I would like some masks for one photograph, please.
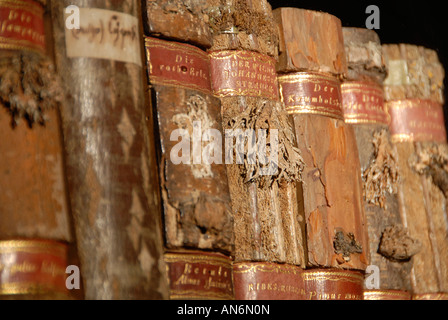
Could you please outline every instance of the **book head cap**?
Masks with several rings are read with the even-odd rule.
[[[425,47],[411,44],[382,44],[383,52],[386,59],[388,71],[388,75],[384,82],[385,95],[386,100],[407,99],[429,99],[444,104],[444,82],[445,72],[443,66],[440,62],[436,51]]]
[[[363,28],[343,27],[342,30],[344,39],[344,43],[347,60],[348,69],[347,78],[350,80],[360,80],[373,81],[382,84],[382,83],[387,75],[387,68],[385,59],[382,53],[382,49],[380,39],[377,33],[373,30]]]
[[[347,74],[347,65],[342,32],[342,27],[340,19],[328,13],[296,8],[283,7],[274,10],[274,18],[278,26],[280,35],[278,72],[314,71],[328,73],[339,76]]]

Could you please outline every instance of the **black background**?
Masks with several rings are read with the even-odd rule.
[[[343,27],[355,27],[366,28],[366,20],[370,14],[365,13],[368,5],[376,5],[380,10],[380,29],[376,31],[380,38],[382,43],[406,43],[420,45],[437,51],[440,60],[446,70],[448,67],[448,10],[446,10],[447,4],[443,1],[424,0],[416,1],[369,1],[361,0],[357,1],[353,0],[349,1],[337,0],[332,1],[286,0],[281,0],[277,1],[271,0],[269,2],[273,9],[280,7],[296,7],[300,8],[326,12],[334,15],[340,19]],[[448,116],[447,108],[445,103],[444,114],[445,112],[445,124],[447,124]],[[447,97],[447,80],[445,77],[445,97]]]

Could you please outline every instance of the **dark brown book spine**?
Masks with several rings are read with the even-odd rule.
[[[297,148],[291,122],[288,116],[282,111],[279,99],[275,67],[277,55],[278,34],[272,15],[272,10],[267,1],[209,1],[210,7],[209,21],[213,32],[213,45],[209,50],[212,69],[212,85],[214,93],[221,98],[223,123],[223,128],[226,132],[226,155],[230,156],[226,163],[233,213],[233,226],[235,243],[234,262],[235,295],[236,299],[292,299],[297,298],[296,290],[302,284],[293,282],[298,278],[290,273],[290,269],[298,270],[305,265],[303,234],[303,218],[299,213],[299,205],[297,197],[297,187],[303,163]],[[294,290],[286,292],[279,290],[251,290],[249,285],[253,278],[265,279],[264,266],[272,266],[286,273],[275,280],[277,289],[288,283]],[[274,161],[263,162],[261,153],[249,155],[248,151],[252,143],[264,144],[266,151],[265,155]],[[243,135],[253,133],[251,139]],[[251,271],[245,272],[246,267]]]
[[[65,144],[69,195],[73,212],[86,299],[162,299],[168,296],[165,270],[162,260],[163,248],[161,232],[160,203],[151,112],[145,92],[141,13],[140,2],[135,0],[115,1],[62,1],[51,1],[57,67],[66,93],[66,102],[62,108],[62,121]],[[70,4],[79,7],[80,28],[68,28],[66,23],[71,15],[64,13]]]
[[[47,37],[44,20],[45,1],[18,0],[16,1],[0,1],[0,20],[2,24],[2,35],[0,39],[0,132],[2,139],[0,147],[0,299],[61,299],[70,298],[65,283],[69,244],[72,240],[66,194],[66,187],[64,177],[62,143],[60,128],[59,109],[63,95],[53,64],[46,51]]]
[[[370,264],[378,267],[380,271],[380,288],[366,288],[364,299],[410,299],[411,284],[410,279],[410,271],[412,267],[410,259],[416,250],[411,251],[407,254],[403,254],[403,248],[408,245],[418,246],[415,240],[410,238],[404,228],[399,210],[397,193],[400,180],[397,155],[391,142],[391,137],[389,129],[389,119],[384,106],[384,100],[383,81],[387,74],[387,70],[382,52],[380,40],[375,31],[366,29],[354,28],[343,28],[343,34],[348,66],[347,77],[342,85],[343,110],[346,123],[352,124],[354,128],[359,154],[363,184],[363,197],[369,238],[370,258]]]
[[[165,258],[167,262],[171,299],[234,299],[231,260],[230,256],[233,251],[233,228],[230,198],[224,159],[224,136],[222,128],[221,107],[220,99],[213,96],[211,85],[210,58],[204,49],[211,46],[212,40],[208,25],[205,18],[207,1],[194,1],[170,0],[166,1],[146,1],[144,10],[146,37],[145,41],[150,93],[154,106],[156,134],[160,143],[158,150],[158,162],[161,185],[165,247]]]
[[[420,46],[403,44],[383,45],[383,50],[388,62],[389,74],[384,83],[387,109],[391,119],[390,127],[392,139],[398,154],[400,173],[402,180],[399,186],[399,205],[404,224],[409,230],[411,236],[419,240],[422,248],[412,259],[411,281],[413,294],[413,299],[441,298],[446,295],[448,281],[446,239],[448,232],[446,221],[446,203],[443,180],[446,175],[445,160],[447,147],[442,105],[444,101],[443,88],[444,70],[435,51]]]

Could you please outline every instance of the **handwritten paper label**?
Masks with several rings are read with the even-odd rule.
[[[132,63],[142,66],[142,58],[140,48],[140,34],[139,30],[138,19],[131,15],[119,12],[101,9],[89,8],[80,8],[80,29],[66,29],[66,40],[67,56],[71,58],[82,57],[104,59]]]

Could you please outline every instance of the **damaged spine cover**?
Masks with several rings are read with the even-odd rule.
[[[47,53],[46,46],[51,40],[44,27],[45,1],[22,0],[10,1],[1,0],[0,5],[0,18],[3,27],[0,42],[0,134],[2,139],[0,149],[0,299],[72,299],[65,285],[65,270],[70,263],[68,253],[73,240],[71,233],[63,166],[63,151],[60,128],[59,107],[63,100],[63,93],[52,61]]]
[[[163,250],[160,221],[160,203],[155,154],[155,144],[144,82],[145,72],[143,68],[142,22],[140,1],[134,0],[115,1],[105,0],[51,0],[51,5],[56,63],[66,94],[66,101],[61,110],[65,145],[67,177],[71,207],[74,218],[81,272],[84,282],[85,298],[89,300],[121,300],[160,299],[167,298],[168,292],[165,267],[162,260]],[[70,26],[71,17],[66,8],[72,5],[79,7],[80,27]]]
[[[326,13],[294,8],[277,8],[273,13],[280,32],[280,50],[277,68],[281,98],[287,112],[293,117],[295,137],[306,167],[301,175],[303,181],[300,195],[303,205],[302,209],[306,227],[306,245],[307,269],[303,273],[311,296],[319,296],[325,299],[363,299],[363,273],[369,262],[369,249],[362,197],[361,171],[355,135],[352,125],[344,123],[344,116],[342,111],[341,80],[347,73],[347,68],[341,24],[338,18]],[[341,285],[337,288],[331,285],[339,280]]]
[[[411,299],[411,290],[410,271],[412,267],[411,256],[419,251],[421,245],[418,240],[410,238],[403,224],[398,205],[397,191],[400,180],[397,155],[392,145],[389,127],[389,119],[384,106],[384,99],[383,82],[387,72],[379,37],[373,30],[343,27],[343,34],[348,66],[347,78],[342,85],[342,94],[345,122],[353,125],[356,137],[359,154],[363,184],[363,196],[369,240],[370,258],[371,265],[379,266],[380,272],[380,287],[364,291],[364,298],[368,300],[373,299]]]
[[[267,1],[236,0],[232,1],[209,0],[209,21],[213,35],[213,46],[208,50],[211,58],[213,92],[221,99],[223,123],[226,143],[226,166],[232,203],[234,240],[235,244],[233,270],[236,300],[263,299],[299,299],[303,297],[301,279],[302,268],[305,264],[303,234],[303,219],[300,215],[297,194],[297,186],[304,166],[296,144],[291,119],[282,110],[279,98],[275,67],[278,48],[278,34],[272,15],[272,9]]]
[[[399,207],[404,226],[409,230],[409,235],[421,242],[421,250],[412,257],[411,280],[413,299],[448,299],[448,245],[446,241],[448,233],[446,205],[447,157],[448,152],[443,111],[444,96],[443,91],[444,70],[435,51],[424,47],[406,44],[387,44],[382,47],[388,66],[389,73],[384,82],[386,105],[390,118],[390,131],[398,157],[399,171],[401,178],[398,191]]]
[[[70,295],[65,285],[65,270],[70,263],[68,253],[73,240],[70,225],[63,166],[63,151],[60,127],[59,108],[63,100],[63,93],[52,61],[47,53],[46,46],[51,40],[44,27],[45,1],[22,0],[12,1],[1,0],[0,5],[0,12],[3,30],[0,41],[0,132],[2,139],[0,146],[0,239],[0,299],[70,299],[75,297]]]
[[[163,212],[165,252],[170,288],[170,299],[234,299],[231,257],[233,250],[233,230],[230,197],[224,160],[224,134],[222,128],[220,100],[213,95],[211,86],[210,59],[204,49],[211,47],[212,41],[210,29],[206,21],[208,1],[162,0],[164,1],[144,1],[144,27],[146,36],[145,41],[150,96],[153,104],[156,137],[160,143],[158,147],[158,162]]]

